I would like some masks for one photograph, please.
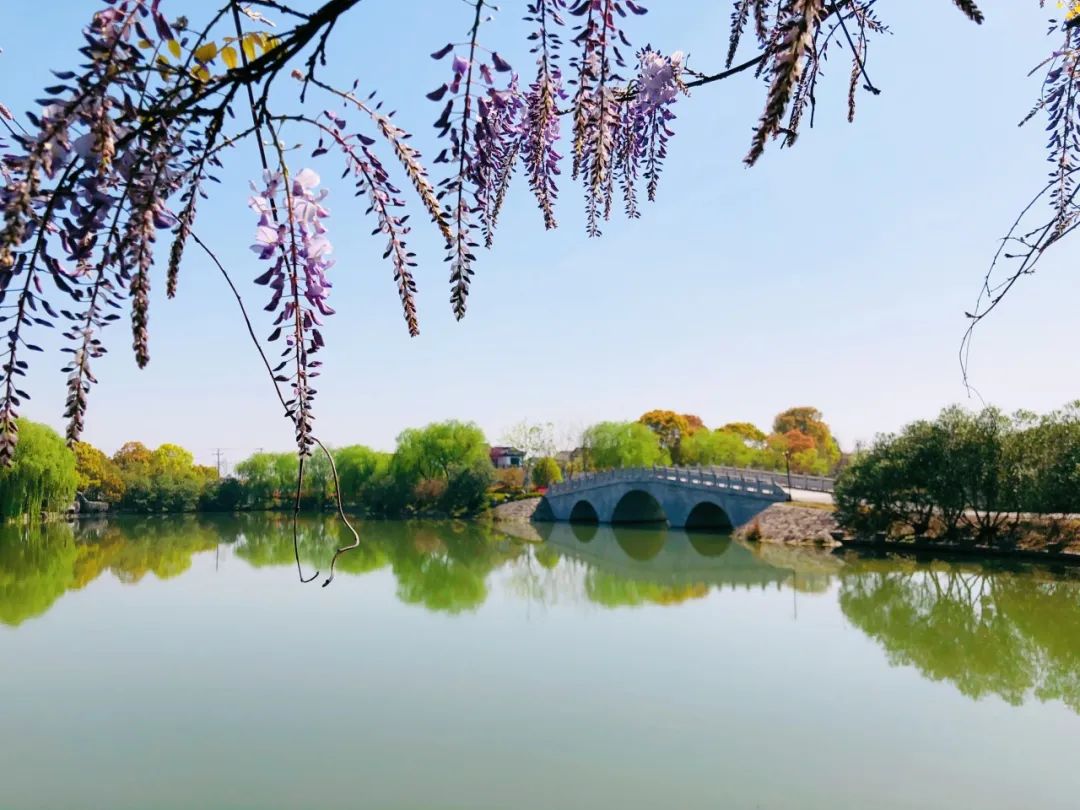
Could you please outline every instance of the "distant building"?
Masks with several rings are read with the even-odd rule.
[[[524,465],[525,452],[512,447],[499,446],[490,448],[490,456],[493,466],[498,469],[519,468]]]

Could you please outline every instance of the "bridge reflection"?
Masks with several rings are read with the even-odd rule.
[[[792,578],[792,569],[769,564],[729,535],[706,533],[691,533],[662,526],[640,527],[587,524],[552,523],[539,525],[538,529],[546,544],[562,556],[582,562],[595,570],[625,578],[671,585],[740,586],[763,586],[782,583]]]

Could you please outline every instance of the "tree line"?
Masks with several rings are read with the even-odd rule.
[[[856,455],[836,482],[837,515],[842,527],[858,534],[908,535],[968,543],[1014,542],[1022,538],[1029,515],[1060,516],[1049,523],[1052,532],[1068,527],[1064,515],[1080,513],[1080,401],[1043,416],[1024,411],[1009,415],[991,406],[974,413],[957,406],[945,408],[935,420],[914,421],[897,434],[882,435]]]
[[[750,422],[731,422],[714,429],[708,428],[699,416],[666,410],[650,410],[634,422],[602,422],[585,430],[582,445],[582,468],[603,469],[659,465],[726,466],[782,471],[789,468],[792,472],[826,475],[836,471],[842,459],[840,448],[821,412],[814,407],[793,407],[782,412],[773,419],[772,432],[766,433]]]
[[[68,446],[52,428],[23,420],[20,427],[24,440],[16,452],[13,467],[0,472],[0,516],[7,518],[68,510],[79,493],[85,500],[106,503],[110,509],[139,513],[333,508],[336,504],[334,473],[336,469],[342,504],[350,510],[380,516],[432,515],[471,516],[504,499],[528,496],[580,471],[660,464],[723,465],[817,473],[831,472],[841,460],[839,448],[819,410],[800,406],[777,415],[770,434],[745,421],[710,430],[698,416],[653,409],[634,422],[600,422],[571,440],[577,447],[557,454],[550,426],[522,424],[511,429],[504,440],[521,451],[522,465],[506,469],[494,468],[486,435],[473,423],[450,420],[405,430],[397,437],[394,452],[382,452],[360,444],[330,449],[330,457],[318,452],[306,460],[301,482],[296,452],[257,452],[236,465],[231,475],[221,475],[215,467],[197,464],[191,451],[170,442],[153,449],[137,441],[127,442],[111,456],[84,441]]]

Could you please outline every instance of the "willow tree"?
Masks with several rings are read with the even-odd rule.
[[[36,329],[65,324],[68,393],[65,412],[68,441],[77,441],[83,429],[95,362],[106,350],[106,326],[128,313],[133,352],[140,368],[150,362],[149,289],[163,280],[169,297],[176,292],[191,249],[201,251],[224,274],[243,308],[230,274],[199,234],[217,170],[244,149],[253,151],[264,169],[250,201],[255,253],[264,265],[253,281],[265,289],[275,328],[264,340],[243,314],[293,432],[302,464],[319,443],[312,422],[324,318],[331,316],[332,247],[328,237],[329,191],[315,168],[330,167],[381,236],[409,333],[419,332],[410,214],[421,211],[444,241],[453,313],[462,319],[482,247],[490,247],[515,174],[523,174],[546,229],[555,228],[563,172],[582,186],[587,233],[597,237],[616,207],[640,218],[642,199],[654,200],[675,128],[675,108],[691,89],[747,74],[766,78],[764,107],[749,135],[745,164],[757,164],[770,144],[793,145],[812,112],[826,57],[842,49],[848,56],[848,118],[860,92],[879,93],[866,71],[874,40],[888,31],[873,0],[736,0],[723,63],[699,72],[682,55],[630,44],[647,30],[646,9],[636,0],[530,0],[524,6],[529,33],[525,42],[497,47],[485,36],[488,0],[467,0],[462,7],[465,41],[431,44],[446,67],[446,81],[427,94],[441,151],[429,162],[410,141],[410,133],[368,88],[371,76],[342,87],[327,82],[323,71],[343,17],[365,11],[359,0],[323,0],[310,11],[287,0],[223,0],[199,5],[198,20],[171,14],[171,0],[107,0],[85,28],[77,67],[59,70],[41,97],[41,110],[17,118],[0,105],[5,138],[0,216],[0,297],[7,340],[0,358],[0,462],[11,462],[17,441],[19,408],[29,395],[23,386]],[[1046,85],[1033,114],[1049,116],[1053,170],[1045,195],[1053,217],[1037,238],[1024,236],[1031,253],[1022,270],[1076,225],[1075,182],[1079,30],[1070,11],[1052,30],[1065,37],[1048,61]],[[984,18],[972,0],[953,1],[976,24]],[[308,158],[281,145],[306,142]],[[987,282],[993,307],[1003,292]],[[162,262],[155,262],[161,242],[169,243]]]
[[[7,519],[24,516],[33,518],[44,512],[66,511],[73,504],[78,479],[75,456],[58,433],[46,426],[23,419],[18,419],[21,440],[16,447],[10,466],[0,469],[0,517]]]

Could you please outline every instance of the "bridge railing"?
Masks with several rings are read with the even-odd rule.
[[[776,485],[786,489],[795,489],[809,491],[829,493],[834,491],[835,479],[826,477],[792,473],[790,475],[790,485],[788,476],[785,472],[767,471],[753,471],[755,475],[767,478]],[[710,467],[714,469],[729,473],[739,472],[740,468],[722,467]]]
[[[788,483],[787,474],[773,472],[723,467],[691,467],[656,466],[649,468],[627,468],[577,473],[561,483],[551,485],[547,491],[553,495],[574,491],[588,487],[626,480],[639,480],[652,478],[672,482],[772,496],[784,494]],[[832,492],[832,479],[792,474],[790,488],[824,492]]]

